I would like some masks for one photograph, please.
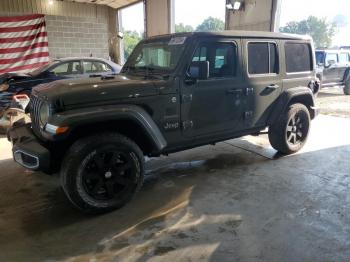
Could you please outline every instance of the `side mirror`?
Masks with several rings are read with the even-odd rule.
[[[188,74],[190,78],[198,80],[205,80],[209,78],[209,62],[207,61],[196,61],[191,63]]]
[[[336,61],[334,60],[328,60],[327,63],[327,67],[330,67],[336,64]]]

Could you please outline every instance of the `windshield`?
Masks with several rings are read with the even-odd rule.
[[[28,74],[32,76],[36,76],[45,71],[53,65],[57,63],[57,61],[53,62],[52,62],[48,64],[42,66],[28,73]]]
[[[324,64],[325,56],[324,52],[316,52],[316,62],[317,66],[319,64]]]
[[[124,68],[123,72],[130,71],[130,69],[135,70],[147,70],[148,72],[159,71],[169,73],[173,71],[176,67],[184,50],[185,46],[184,43],[186,39],[185,37],[175,37],[171,39],[141,44],[137,46],[129,59],[126,64]]]

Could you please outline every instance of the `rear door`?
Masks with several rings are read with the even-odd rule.
[[[274,41],[257,39],[243,40],[244,51],[245,55],[246,85],[245,94],[247,98],[248,108],[245,110],[244,115],[245,126],[248,128],[265,126],[273,104],[281,92],[282,86],[282,81],[280,73],[280,54],[279,41],[275,40]]]

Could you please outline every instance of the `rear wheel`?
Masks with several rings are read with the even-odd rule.
[[[310,115],[308,109],[302,104],[292,104],[288,109],[280,118],[277,122],[270,126],[268,135],[271,144],[273,148],[284,154],[291,154],[296,152],[300,150],[305,144],[307,140],[309,134],[310,124]]]
[[[344,87],[343,90],[344,94],[346,95],[350,95],[350,82],[347,82]]]
[[[61,180],[62,186],[69,200],[77,207],[87,213],[101,213],[113,210],[121,207],[131,200],[131,199],[141,187],[143,182],[144,162],[143,155],[139,147],[131,140],[119,134],[106,133],[98,135],[87,137],[77,141],[71,148],[63,161],[61,173]]]

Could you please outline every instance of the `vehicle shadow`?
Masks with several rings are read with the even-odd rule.
[[[350,152],[349,145],[270,160],[261,156],[220,143],[217,147],[208,146],[175,154],[157,161],[149,161],[144,187],[131,203],[121,209],[111,213],[99,216],[87,216],[71,207],[60,188],[58,176],[53,178],[40,174],[24,174],[21,168],[17,169],[18,177],[0,176],[3,192],[10,194],[25,194],[19,198],[10,197],[0,200],[0,217],[8,223],[1,234],[4,238],[0,243],[5,251],[0,256],[6,261],[21,255],[33,260],[62,259],[84,260],[94,258],[112,260],[144,261],[153,256],[173,255],[179,259],[206,257],[216,261],[228,261],[233,252],[238,259],[251,261],[261,256],[265,259],[273,258],[269,252],[275,253],[275,258],[286,258],[293,253],[305,258],[301,250],[287,249],[285,240],[280,238],[283,234],[289,235],[292,243],[299,249],[306,242],[310,249],[308,253],[319,252],[319,245],[326,249],[323,242],[315,241],[309,236],[314,236],[324,240],[335,241],[330,231],[320,233],[313,227],[304,227],[299,220],[292,220],[285,214],[289,213],[296,218],[305,205],[311,194],[316,192],[312,205],[332,205],[332,210],[349,203],[349,197],[346,193],[347,185],[350,180],[346,172],[347,164],[335,157]],[[343,212],[339,214],[335,212],[325,218],[327,223],[333,219],[348,221],[350,216]],[[301,219],[310,223],[316,219],[314,212],[306,210]],[[4,190],[10,184],[23,185],[18,191]],[[337,191],[337,202],[329,194],[333,190]],[[0,166],[11,165],[6,159]],[[18,231],[11,235],[14,227],[19,227]],[[295,225],[295,233],[288,231]],[[10,206],[11,213],[3,211]],[[337,170],[336,174],[326,170]],[[333,233],[343,235],[345,231]],[[334,157],[329,162],[329,156]],[[250,238],[254,234],[254,241]],[[266,249],[267,242],[270,248]],[[283,249],[288,251],[282,254]]]

